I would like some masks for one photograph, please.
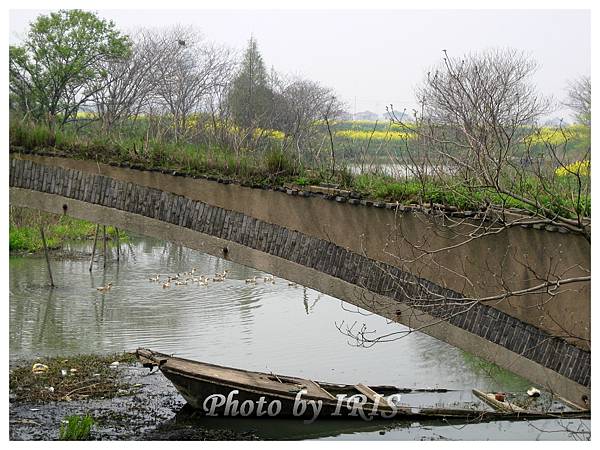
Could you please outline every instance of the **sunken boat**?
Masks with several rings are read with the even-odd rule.
[[[303,378],[237,369],[173,356],[140,347],[136,352],[137,357],[144,367],[159,369],[166,378],[170,380],[189,405],[200,413],[209,416],[232,417],[293,417],[311,421],[318,419],[354,418],[366,420],[378,419],[413,420],[443,420],[475,422],[498,420],[528,420],[571,417],[576,418],[591,418],[591,410],[549,393],[535,389],[536,395],[532,397],[527,393],[491,393],[478,390],[456,390],[437,388],[414,389],[387,385],[339,384],[315,381]]]

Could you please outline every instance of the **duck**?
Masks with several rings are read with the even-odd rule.
[[[215,282],[223,282],[225,278],[221,276],[219,275],[221,274],[214,275],[216,276],[211,279]]]
[[[167,282],[163,283],[163,289],[165,288],[169,288],[171,286],[170,281],[165,281]]]
[[[158,274],[154,277],[149,278],[149,281],[154,282],[158,282],[160,277],[160,275]]]
[[[105,292],[110,290],[112,286],[112,282],[110,282],[105,286],[95,288],[99,291],[104,292]]]
[[[289,286],[293,287],[297,287],[297,283],[293,282],[289,282],[288,285]]]
[[[262,278],[265,283],[271,282],[269,283],[273,283],[275,282],[274,280],[274,276],[266,276]]]
[[[178,286],[186,285],[188,284],[187,280],[183,281],[176,281],[175,285],[176,284]]]
[[[258,277],[256,276],[252,277],[254,278],[247,279],[246,278],[245,283],[249,283],[248,284],[252,283],[252,284],[256,283],[256,281]]]
[[[215,277],[219,278],[223,278],[223,279],[227,277],[229,271],[227,270],[225,270],[221,273],[217,273],[216,272]]]

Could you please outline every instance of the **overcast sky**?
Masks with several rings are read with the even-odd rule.
[[[100,16],[111,19],[125,32],[140,27],[158,27],[176,24],[191,24],[198,27],[207,39],[242,51],[252,33],[256,38],[265,63],[281,72],[302,75],[332,87],[347,104],[350,112],[369,110],[381,114],[390,102],[397,110],[414,108],[414,90],[430,67],[440,62],[443,48],[455,56],[492,47],[510,47],[527,51],[541,66],[534,79],[542,93],[564,99],[566,82],[578,76],[590,74],[590,12],[583,10],[442,10],[310,11],[276,11],[262,10],[240,11],[190,10],[97,10]],[[10,42],[14,43],[25,34],[29,23],[44,10],[11,10],[10,15]],[[554,115],[569,115],[563,110]]]

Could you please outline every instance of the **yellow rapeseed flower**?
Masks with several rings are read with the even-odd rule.
[[[357,140],[381,140],[398,141],[415,138],[415,134],[411,133],[395,131],[373,131],[351,130],[341,130],[334,133],[339,137],[344,137]]]
[[[563,166],[559,167],[555,170],[555,174],[561,177],[566,176],[570,174],[578,174],[581,176],[589,176],[591,169],[591,164],[589,160],[585,160],[581,161],[576,161],[563,167]]]

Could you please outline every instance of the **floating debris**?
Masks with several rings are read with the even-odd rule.
[[[32,372],[36,374],[42,373],[46,373],[48,370],[48,366],[44,364],[40,363],[34,363],[32,367]]]
[[[91,355],[85,355],[69,358],[69,367],[63,364],[63,358],[51,358],[44,360],[44,364],[35,368],[48,367],[42,370],[42,376],[32,370],[33,363],[42,364],[39,360],[14,368],[9,380],[10,393],[14,394],[16,402],[27,402],[31,404],[65,400],[65,395],[75,401],[88,396],[93,399],[99,396],[114,396],[118,388],[124,389],[128,387],[121,379],[121,367],[134,361],[130,354],[114,354],[105,356]],[[77,371],[73,372],[69,368],[73,368]]]
[[[539,397],[541,393],[539,390],[534,387],[532,387],[526,391],[529,397]]]

